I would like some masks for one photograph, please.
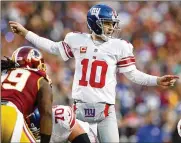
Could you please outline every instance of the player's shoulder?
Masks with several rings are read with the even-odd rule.
[[[42,78],[50,84],[51,84],[51,80],[45,71],[36,69],[27,68],[23,68],[22,70],[26,70],[30,72],[31,74],[31,78],[33,78],[33,77],[37,79],[37,80],[41,78]]]
[[[91,34],[75,31],[74,32],[70,32],[66,34],[66,36],[71,37],[76,37],[77,36],[82,37],[86,37]]]
[[[111,39],[110,41],[115,47],[120,48],[133,48],[133,46],[130,42],[123,39]]]
[[[109,42],[111,43],[111,47],[114,47],[114,51],[117,52],[115,53],[119,55],[125,53],[132,53],[133,51],[133,45],[129,42],[125,40],[121,39],[111,39]]]
[[[76,42],[76,41],[88,38],[90,34],[86,33],[78,32],[69,32],[71,33],[67,33],[65,37],[65,39],[69,41],[73,41]]]
[[[33,75],[37,75],[39,77],[44,77],[46,80],[46,72],[41,70],[28,68],[23,69],[21,70],[27,70],[28,71]]]

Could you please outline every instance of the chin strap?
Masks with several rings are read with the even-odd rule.
[[[97,34],[93,31],[92,30],[92,34],[93,34],[99,37],[104,41],[107,42],[109,38],[104,34],[99,35]]]
[[[105,41],[107,42],[109,38],[104,34],[103,33],[100,37]]]

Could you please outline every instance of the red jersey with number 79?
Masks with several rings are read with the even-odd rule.
[[[39,88],[39,83],[40,79],[46,77],[46,76],[45,72],[40,71],[36,71],[18,68],[16,69],[14,69],[7,72],[9,73],[2,73],[1,78],[1,100],[10,101],[14,104],[15,104],[18,109],[22,112],[24,116],[28,115],[33,112],[37,104],[37,95]]]

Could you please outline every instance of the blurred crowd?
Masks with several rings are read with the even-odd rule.
[[[134,47],[134,54],[136,58],[136,65],[138,69],[146,73],[159,76],[166,74],[173,74],[181,76],[181,2],[177,1],[161,2],[112,2],[106,1],[105,4],[107,4],[116,10],[120,18],[122,31],[120,37],[132,43]],[[181,140],[176,132],[176,125],[179,119],[181,119],[181,78],[176,84],[176,85],[168,89],[160,87],[149,87],[137,85],[126,79],[123,75],[119,74],[117,77],[118,81],[117,88],[116,110],[119,127],[120,137],[120,142],[153,142],[176,143],[181,142]],[[11,31],[7,21],[12,20],[19,22],[27,28],[41,36],[48,38],[54,41],[58,41],[63,40],[66,34],[72,31],[89,32],[86,22],[86,17],[88,9],[92,6],[101,2],[85,2],[81,1],[77,2],[68,2],[58,1],[52,2],[48,1],[44,2],[39,1],[33,2],[26,1],[16,2],[7,2],[3,1],[1,5],[1,56],[10,56],[15,49],[23,45],[32,45],[21,36],[14,35]],[[74,58],[65,63],[60,57],[52,55],[42,50],[47,66],[48,73],[53,82],[54,104],[72,105],[71,90],[74,72]]]

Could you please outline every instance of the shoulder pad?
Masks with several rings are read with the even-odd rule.
[[[45,81],[46,79],[47,81],[50,85],[52,88],[52,82],[48,75],[47,75],[45,71],[39,70],[29,69],[25,69],[28,70],[42,77],[44,77]]]
[[[121,39],[115,39],[111,42],[115,45],[115,47],[126,49],[133,49],[133,45],[128,41]]]
[[[65,37],[65,42],[69,41],[70,40],[74,40],[74,37],[77,41],[78,38],[83,38],[84,36],[84,38],[88,36],[88,34],[87,33],[75,32],[69,32],[71,33],[67,33],[67,35]],[[68,42],[68,43],[69,43],[70,42]]]

